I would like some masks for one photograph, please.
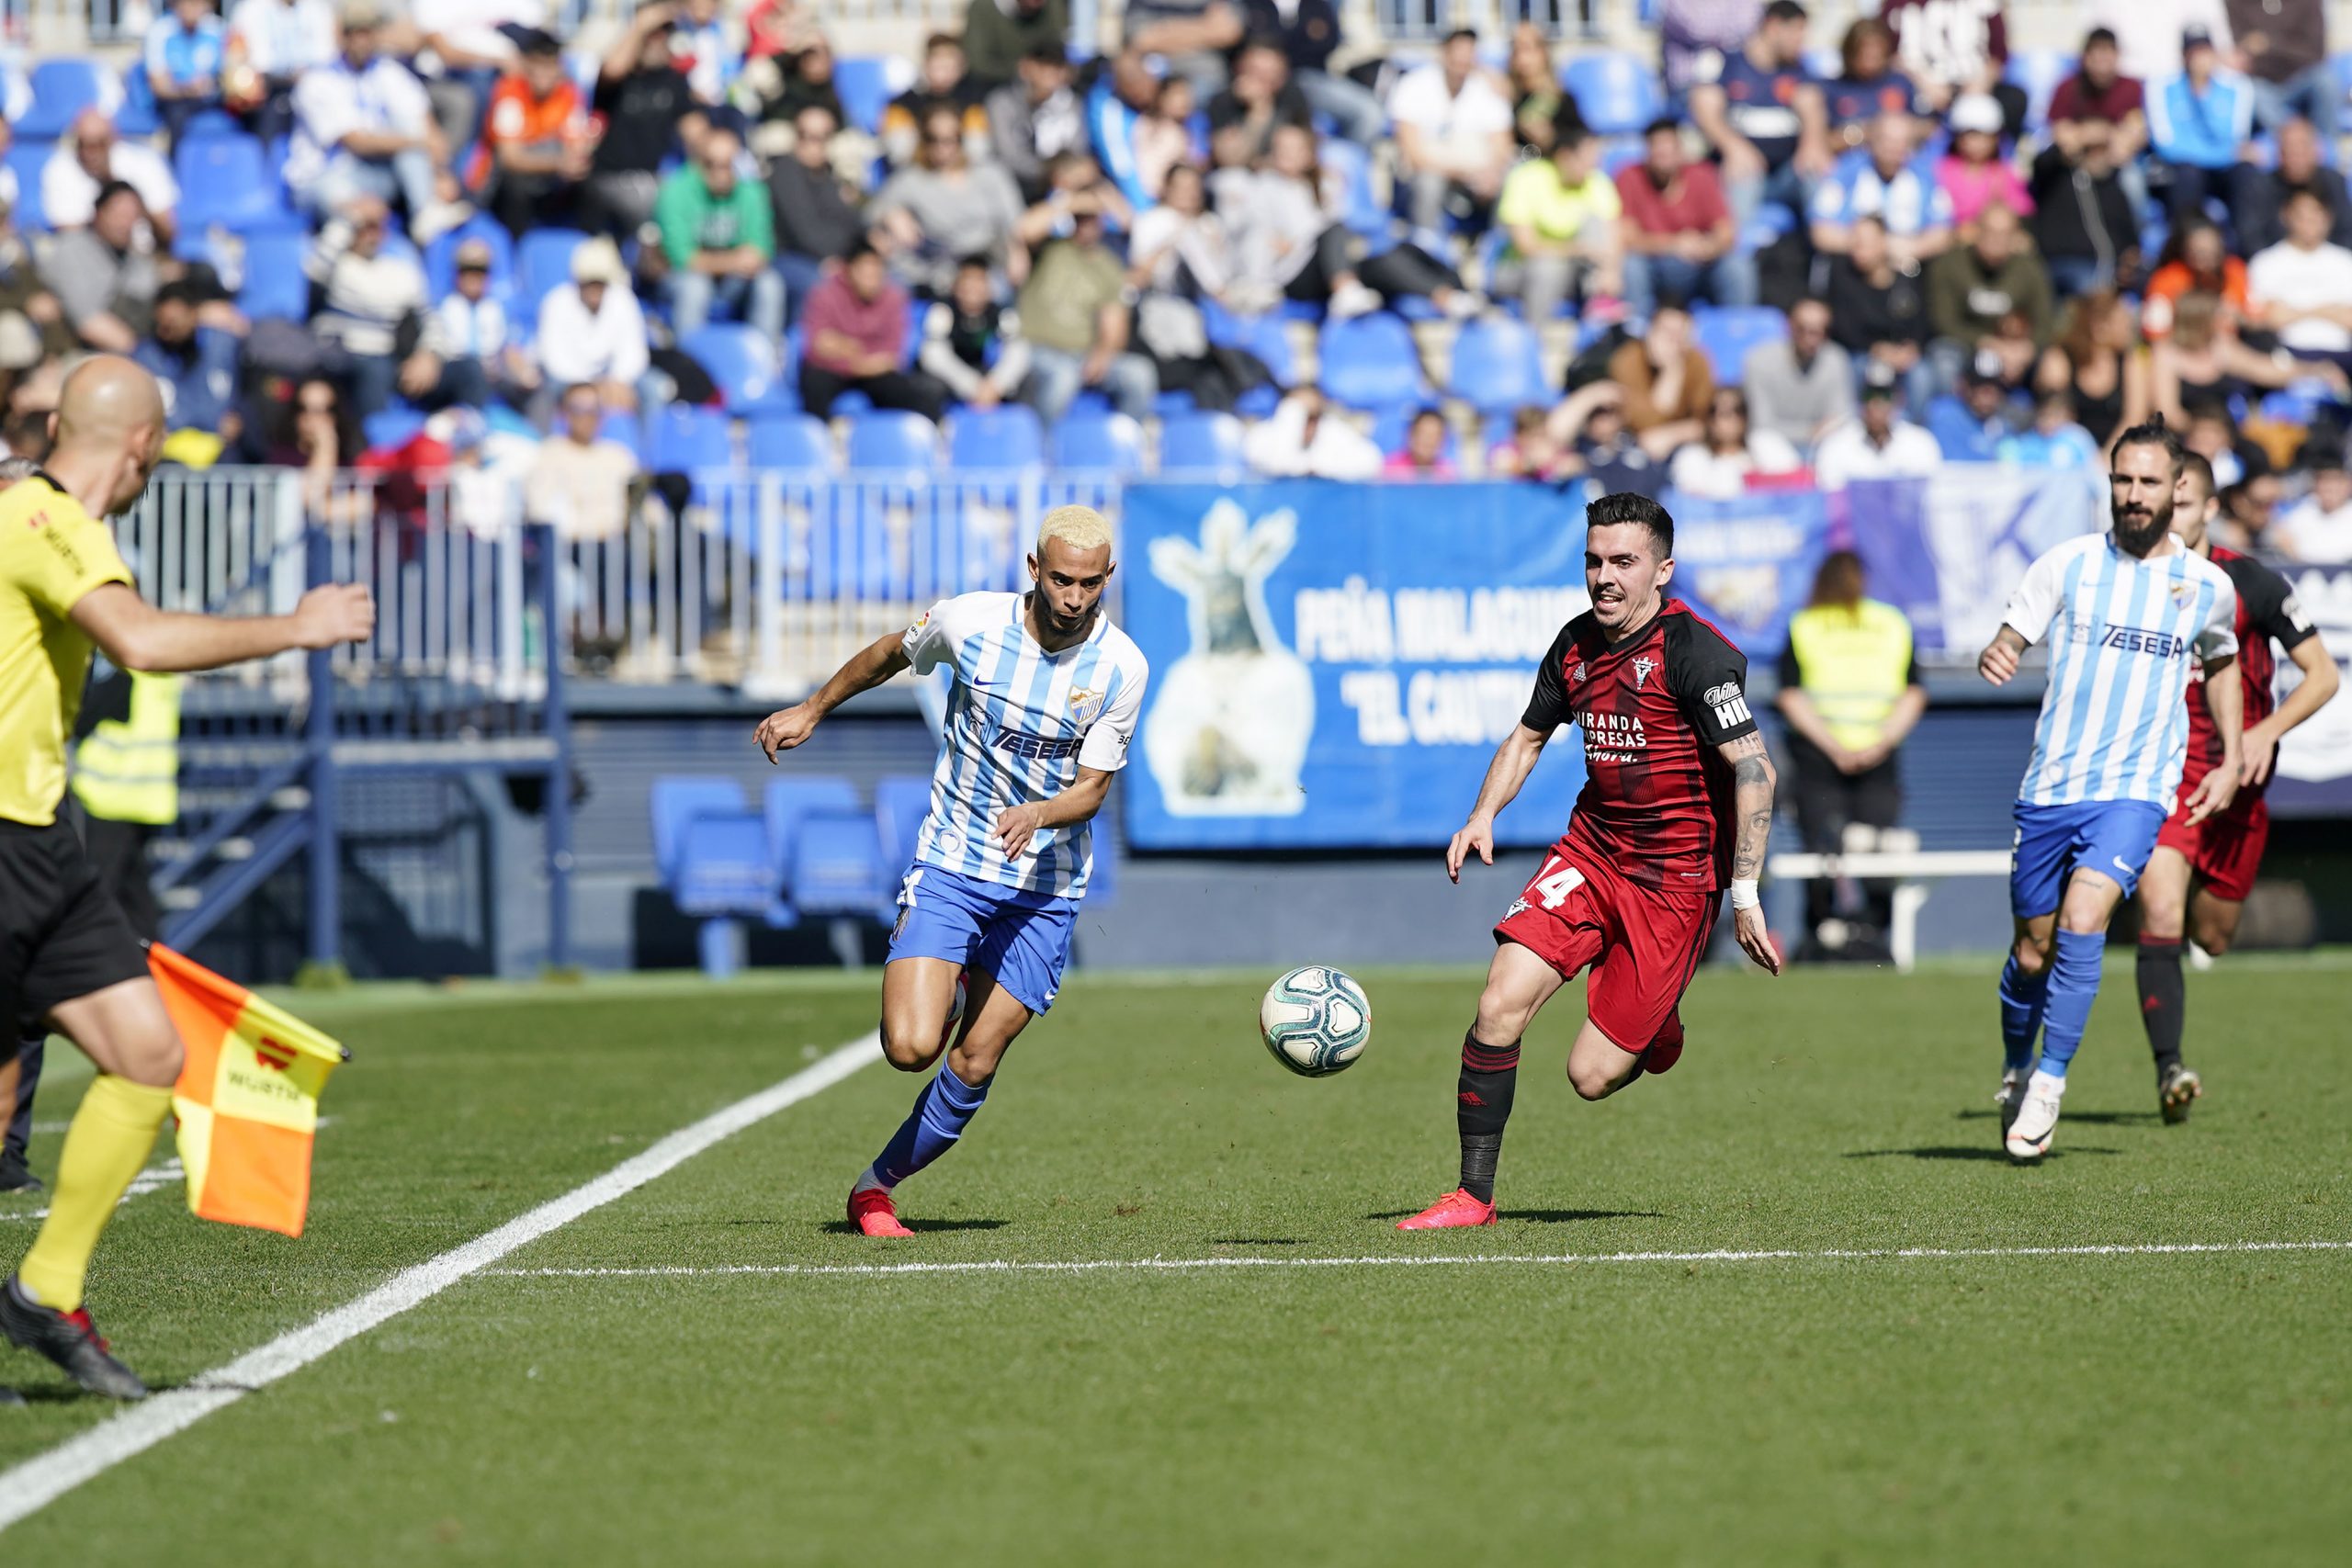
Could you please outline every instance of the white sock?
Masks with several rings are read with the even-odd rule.
[[[878,1190],[887,1193],[891,1190],[891,1185],[883,1179],[876,1167],[870,1165],[854,1183],[853,1194],[871,1190]]]
[[[2049,1074],[2037,1068],[2032,1074],[2029,1086],[2029,1090],[2043,1092],[2062,1098],[2067,1082],[2064,1077]]]

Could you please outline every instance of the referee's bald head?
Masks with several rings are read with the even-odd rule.
[[[82,493],[82,481],[89,480],[108,515],[132,503],[145,489],[165,435],[165,409],[160,387],[153,375],[126,357],[102,354],[85,360],[70,372],[62,386],[53,427],[54,445],[47,464]]]

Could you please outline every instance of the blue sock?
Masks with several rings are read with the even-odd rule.
[[[875,1161],[868,1177],[886,1190],[931,1164],[953,1146],[987,1099],[989,1083],[967,1087],[944,1065],[918,1095],[914,1107]]]
[[[2061,930],[2056,934],[2054,961],[2051,971],[2042,1055],[2038,1070],[2062,1079],[2086,1028],[2099,985],[2106,938],[2104,933],[2076,933]]]
[[[2037,1036],[2041,1032],[2050,976],[2048,971],[2030,976],[2022,973],[2014,951],[2002,972],[1999,990],[2006,1069],[2023,1069],[2032,1061]]]

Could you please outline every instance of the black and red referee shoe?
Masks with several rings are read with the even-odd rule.
[[[121,1402],[148,1398],[149,1390],[133,1371],[110,1355],[107,1341],[98,1335],[85,1309],[63,1312],[34,1303],[13,1276],[0,1291],[0,1329],[16,1347],[38,1351],[60,1366],[85,1389]]]

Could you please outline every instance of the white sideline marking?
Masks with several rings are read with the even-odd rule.
[[[179,1159],[173,1157],[141,1170],[132,1180],[119,1201],[119,1207],[131,1199],[182,1179],[184,1173]],[[0,1213],[0,1223],[29,1223],[45,1219],[51,1210],[45,1205],[35,1209]]]
[[[175,1390],[165,1391],[0,1475],[0,1530],[5,1530],[68,1492],[245,1396],[300,1369],[559,1227],[628,1194],[716,1145],[881,1059],[878,1033],[839,1047],[803,1071],[675,1132],[595,1179],[448,1252],[403,1270],[371,1292]]]
[[[946,1261],[856,1265],[749,1265],[492,1269],[486,1274],[514,1278],[632,1278],[745,1275],[775,1276],[871,1276],[971,1273],[1076,1273],[1113,1270],[1190,1271],[1243,1268],[1346,1268],[1913,1259],[2202,1254],[2352,1250],[2352,1241],[2247,1241],[2205,1244],[2129,1244],[2011,1247],[1653,1251],[1580,1254],[1465,1255],[1390,1255],[1304,1258],[1238,1256],[1185,1258]]]

